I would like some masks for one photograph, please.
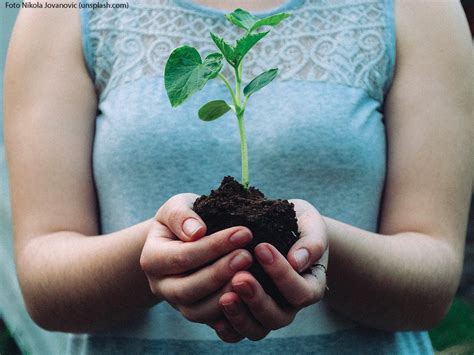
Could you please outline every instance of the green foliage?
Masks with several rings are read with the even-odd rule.
[[[243,90],[244,95],[248,97],[257,91],[261,89],[267,85],[276,77],[278,73],[278,69],[274,68],[266,71],[260,74],[251,81]]]
[[[223,57],[221,53],[211,53],[202,61],[201,56],[195,48],[187,46],[183,46],[174,50],[171,54],[166,64],[165,71],[165,86],[172,106],[174,107],[179,105],[192,95],[202,89],[209,79],[215,78],[221,70],[223,65],[222,61]]]
[[[436,327],[429,332],[433,347],[438,351],[446,351],[446,353],[467,354],[474,354],[474,340],[473,336],[474,332],[474,305],[467,302],[456,296],[449,311],[444,320]],[[449,352],[449,349],[453,349],[453,352]]]
[[[232,100],[232,107],[223,100],[216,100],[208,102],[199,109],[198,114],[199,118],[204,121],[211,121],[220,117],[232,109],[235,114],[238,122],[241,141],[242,171],[242,184],[247,188],[249,184],[248,173],[248,161],[247,144],[244,126],[244,114],[248,99],[254,93],[270,83],[277,75],[279,69],[271,69],[266,71],[250,81],[243,91],[245,98],[241,101],[242,63],[247,53],[263,38],[267,35],[269,31],[254,32],[265,26],[276,26],[290,15],[283,13],[277,14],[261,19],[242,9],[238,9],[225,16],[231,23],[245,30],[244,35],[236,41],[234,46],[216,34],[210,33],[212,39],[220,52],[209,54],[203,61],[198,51],[194,47],[183,46],[176,49],[172,52],[166,64],[164,76],[165,86],[172,107],[178,106],[195,93],[202,89],[209,80],[219,77],[228,89]],[[228,79],[221,73],[224,58],[234,71],[235,83],[235,91],[231,86]]]
[[[284,13],[280,13],[282,14],[278,14],[256,21],[250,29],[249,32],[251,32],[261,27],[266,26],[271,26],[273,27],[277,25],[282,21],[290,16],[291,15]]]
[[[207,103],[200,108],[198,112],[199,118],[204,121],[211,121],[216,119],[228,112],[232,108],[223,100],[214,100],[216,101],[211,101]]]
[[[245,56],[252,47],[261,39],[266,35],[267,35],[269,31],[252,34],[248,32],[245,36],[237,40],[235,47],[231,45],[222,38],[211,32],[210,34],[212,39],[216,45],[223,55],[226,60],[233,68],[237,68]]]
[[[291,15],[284,13],[277,14],[261,19],[255,16],[244,10],[239,8],[235,10],[232,13],[225,15],[228,20],[235,25],[244,29],[251,32],[261,27],[266,26],[275,26],[285,19]]]
[[[261,39],[269,33],[269,31],[265,31],[267,32],[262,32],[254,34],[249,33],[240,39],[236,42],[235,51],[237,58],[237,65],[239,65],[241,61],[251,48]]]
[[[231,13],[230,14],[226,14],[225,17],[233,24],[246,30],[250,29],[253,25],[253,24],[259,19],[248,12],[242,9],[238,8]]]
[[[231,66],[235,67],[237,62],[237,58],[234,47],[233,47],[222,38],[218,36],[211,32],[210,33],[211,37],[214,42],[223,55],[224,57]]]

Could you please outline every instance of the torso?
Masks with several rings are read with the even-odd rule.
[[[285,25],[272,31],[267,40],[249,55],[244,72],[245,82],[270,67],[280,67],[281,75],[270,86],[255,94],[247,108],[247,128],[249,144],[250,180],[271,198],[303,198],[314,204],[323,214],[368,230],[376,231],[386,166],[385,135],[382,115],[383,97],[390,83],[394,65],[394,38],[390,2],[367,1],[359,5],[335,2],[291,0],[262,2],[260,10],[268,14],[281,10],[294,13]],[[216,50],[207,33],[211,30],[230,40],[234,36],[222,15],[223,7],[213,7],[214,1],[160,0],[152,3],[144,0],[120,17],[116,10],[95,12],[88,22],[89,66],[94,75],[100,101],[93,154],[94,174],[99,199],[102,234],[118,230],[153,216],[157,207],[174,194],[183,192],[208,193],[224,175],[239,176],[240,163],[238,130],[235,119],[228,115],[208,124],[197,120],[197,110],[208,99],[229,99],[225,87],[216,80],[209,82],[204,91],[196,95],[177,110],[170,107],[163,85],[163,66],[171,50],[184,43],[196,46],[202,54]],[[385,336],[377,331],[359,330],[354,323],[333,313],[325,302],[304,309],[290,326],[271,333],[267,340],[258,344],[246,342],[234,347],[233,351],[244,353],[262,346],[266,349],[282,349],[283,343],[292,344],[294,351],[317,350],[316,344],[331,344],[332,348],[351,348],[386,343],[386,351],[395,351],[399,345],[394,334]],[[208,327],[184,320],[171,306],[161,303],[137,321],[111,333],[92,336],[83,346],[98,346],[107,350],[114,344],[164,349],[195,349],[216,353],[229,351]],[[353,340],[336,345],[339,337]],[[243,1],[233,1],[232,6],[245,6]],[[412,335],[423,343],[426,335]]]

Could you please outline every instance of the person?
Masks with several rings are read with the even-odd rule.
[[[216,353],[253,351],[263,353],[432,353],[427,331],[444,317],[456,290],[461,272],[465,228],[473,175],[472,118],[472,49],[463,10],[456,1],[433,2],[268,0],[260,2],[199,0],[145,1],[130,3],[128,9],[22,9],[14,29],[5,70],[5,138],[10,178],[17,271],[26,306],[33,320],[47,330],[71,333],[68,353]],[[200,123],[195,112],[206,100],[225,97],[225,87],[215,79],[181,108],[171,109],[163,88],[163,68],[170,51],[182,44],[194,44],[202,53],[215,50],[208,34],[210,30],[230,39],[235,32],[222,14],[240,6],[261,15],[286,11],[293,14],[248,55],[243,72],[246,80],[274,65],[282,70],[278,80],[255,95],[247,110],[251,183],[273,198],[288,198],[295,204],[301,237],[285,257],[266,242],[255,248],[255,258],[243,248],[252,239],[252,230],[238,226],[206,236],[206,224],[190,209],[197,195],[206,193],[226,174],[238,175],[239,159],[236,122],[226,116],[212,123]],[[254,262],[259,262],[289,303],[289,307],[278,306],[246,269]],[[328,269],[314,268],[314,275],[303,271],[319,263]]]

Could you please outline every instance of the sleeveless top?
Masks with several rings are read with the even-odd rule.
[[[283,10],[292,14],[251,51],[244,63],[244,83],[269,68],[280,67],[280,76],[267,87],[253,95],[246,109],[246,123],[249,148],[250,182],[271,198],[302,198],[313,204],[322,214],[370,231],[376,231],[386,168],[386,141],[382,111],[384,96],[389,88],[394,71],[395,47],[394,11],[392,0],[288,0],[277,9],[257,14],[266,16]],[[93,171],[100,209],[101,234],[116,231],[152,217],[161,204],[176,193],[189,192],[206,195],[226,175],[240,176],[240,143],[236,119],[230,114],[207,124],[196,118],[201,105],[212,99],[230,99],[222,81],[211,80],[204,89],[178,108],[172,109],[165,92],[163,74],[165,62],[173,49],[184,44],[195,46],[202,55],[217,51],[208,32],[214,32],[230,41],[236,38],[235,27],[227,23],[222,11],[197,5],[190,0],[135,0],[125,9],[106,7],[97,9],[81,8],[81,20],[84,56],[99,98],[93,154]],[[431,343],[426,332],[384,332],[364,327],[332,311],[324,300],[299,312],[292,325],[270,333],[263,341],[253,342],[245,340],[237,344],[224,344],[208,326],[189,322],[164,301],[122,325],[107,332],[70,336],[68,352],[73,354],[236,353],[368,353],[432,353]]]

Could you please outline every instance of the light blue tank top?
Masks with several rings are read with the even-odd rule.
[[[394,10],[392,0],[289,0],[279,8],[260,15],[284,11],[291,12],[292,16],[268,35],[249,55],[244,68],[245,81],[270,68],[279,67],[281,72],[276,81],[253,96],[246,111],[246,124],[249,144],[250,182],[271,198],[303,198],[312,203],[322,214],[370,231],[376,231],[386,168],[386,141],[382,111],[384,96],[390,86],[394,68],[395,48]],[[172,110],[166,95],[163,82],[163,68],[169,53],[183,43],[197,47],[202,54],[216,51],[208,31],[233,39],[235,35],[220,11],[199,6],[188,0],[137,0],[130,3],[130,8],[121,10],[112,8],[81,10],[84,55],[99,98],[93,154],[93,169],[100,209],[101,233],[108,233],[119,230],[152,217],[161,204],[174,194],[185,192],[204,194],[217,186],[224,175],[240,176],[240,147],[237,121],[230,114],[216,121],[204,123],[197,118],[198,107],[211,99],[230,99],[223,84],[215,79],[182,106]],[[264,340],[257,342],[246,341],[231,345],[222,343],[211,329],[204,325],[189,322],[165,302],[111,331],[98,334],[74,335],[69,338],[69,353],[93,354],[212,353],[332,353],[368,354],[373,353],[433,353],[426,332],[406,332],[390,333],[366,328],[336,314],[323,301],[301,311],[290,326],[273,332]]]

